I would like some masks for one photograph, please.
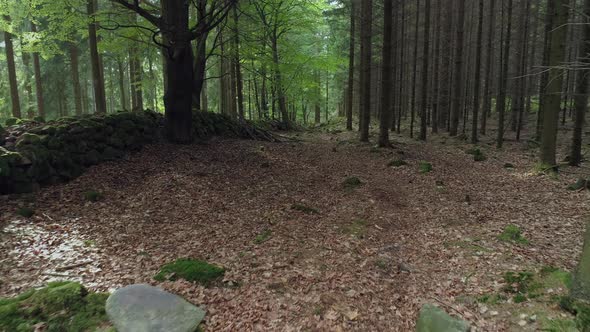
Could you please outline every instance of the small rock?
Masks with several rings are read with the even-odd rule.
[[[497,311],[491,311],[490,314],[490,316],[496,316],[500,313]]]
[[[519,326],[523,327],[527,325],[527,322],[524,320],[520,320],[518,323]]]
[[[452,317],[443,310],[431,304],[426,304],[421,308],[416,328],[416,332],[429,332],[433,331],[440,332],[462,332],[471,331],[468,323],[462,320]]]
[[[520,314],[520,316],[519,316],[521,320],[523,320],[527,318],[529,316],[527,315],[523,313],[524,314]]]
[[[194,332],[205,316],[205,311],[195,306],[178,296],[152,286],[140,284],[128,286],[117,290],[109,297],[106,303],[106,311],[109,318],[118,331],[128,331],[157,332],[161,331],[174,332]]]
[[[537,315],[533,315],[529,317],[529,321],[531,322],[535,322],[537,319]]]

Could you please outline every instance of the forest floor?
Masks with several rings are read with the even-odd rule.
[[[523,143],[509,142],[503,152],[485,144],[480,145],[488,160],[477,162],[465,152],[469,144],[443,135],[430,138],[429,144],[394,135],[395,149],[376,149],[372,145],[358,143],[353,133],[318,131],[292,134],[300,141],[276,143],[221,139],[189,146],[151,145],[123,160],[95,166],[73,182],[44,188],[40,192],[14,199],[0,198],[0,296],[12,295],[56,279],[79,280],[92,289],[104,291],[134,283],[156,284],[207,308],[206,331],[231,331],[308,330],[411,331],[422,303],[434,303],[485,331],[539,329],[543,322],[535,317],[540,303],[531,299],[516,304],[507,296],[505,302],[481,300],[503,293],[506,272],[573,270],[581,250],[584,225],[590,214],[589,192],[565,190],[588,168],[565,168],[561,176],[540,176],[534,171],[535,151]],[[184,257],[203,259],[227,268],[223,283],[207,288],[182,281],[157,283],[153,278],[162,264]],[[525,241],[503,241],[498,237],[510,225],[520,226]],[[546,318],[566,319],[555,303],[542,303]],[[15,214],[17,207],[25,205],[34,207],[35,215],[27,219]],[[105,197],[97,202],[88,202],[83,195],[88,190],[100,191]],[[342,182],[355,175],[363,184],[347,189]],[[420,173],[420,162],[430,162],[434,168],[428,173]],[[406,166],[388,167],[389,161],[402,158]],[[558,288],[544,291],[557,294],[566,290]],[[311,209],[294,209],[294,203]]]

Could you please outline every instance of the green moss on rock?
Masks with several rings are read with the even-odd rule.
[[[212,282],[219,279],[224,275],[225,271],[223,268],[208,263],[203,261],[186,258],[183,258],[164,265],[154,277],[155,280],[159,281],[183,279],[204,285],[208,285]]]
[[[45,331],[62,331],[66,332],[81,331],[112,331],[105,310],[105,304],[108,294],[96,293],[89,293],[81,284],[70,282],[54,282],[41,289],[28,291],[14,298],[0,299],[0,331],[33,331],[36,324],[45,324]]]
[[[21,207],[17,209],[16,213],[21,216],[27,218],[28,218],[32,217],[35,213],[36,212],[32,209],[28,207]]]

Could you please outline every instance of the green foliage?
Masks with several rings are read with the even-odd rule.
[[[21,120],[17,118],[12,117],[5,120],[5,124],[7,127],[10,126],[16,125],[21,123]]]
[[[28,207],[19,207],[16,212],[19,215],[23,217],[28,218],[32,217],[35,213],[36,212],[32,209]]]
[[[389,167],[401,167],[407,165],[407,164],[408,163],[401,159],[391,160],[387,165]]]
[[[425,162],[420,162],[419,166],[419,170],[421,174],[429,173],[433,170],[433,166],[431,163]]]
[[[364,184],[363,183],[359,178],[355,176],[350,176],[352,177],[348,177],[343,181],[342,186],[347,190],[351,190],[355,189],[360,186]]]
[[[355,237],[360,239],[364,238],[367,230],[367,223],[366,221],[361,219],[356,219],[358,220],[355,220],[351,223],[342,227],[342,229],[343,233],[354,236]]]
[[[481,148],[471,148],[466,151],[467,154],[473,155],[474,161],[478,162],[481,161],[485,161],[487,158],[484,153],[479,149]]]
[[[89,190],[84,193],[84,197],[86,201],[92,202],[96,202],[103,199],[104,195],[100,192],[93,190]]]
[[[110,324],[106,315],[105,304],[109,294],[97,293],[88,293],[86,289],[77,283],[69,282],[54,282],[49,284],[44,288],[29,291],[14,298],[0,299],[0,331],[33,331],[36,324],[42,323],[46,324],[46,331],[62,331],[66,332],[93,331],[99,328],[103,331],[109,330]]]
[[[201,284],[206,286],[219,279],[224,275],[225,271],[223,268],[208,263],[203,261],[186,258],[183,258],[167,264],[163,265],[159,272],[154,277],[155,280],[160,281],[170,280],[171,281],[182,279],[192,282]]]
[[[576,328],[583,332],[590,331],[590,304],[573,298],[569,296],[563,296],[559,302],[560,308],[570,313],[575,316],[575,318],[572,325],[575,325]]]
[[[319,211],[316,209],[299,203],[295,203],[290,207],[294,210],[309,214],[319,214]]]
[[[256,244],[261,244],[269,240],[272,234],[272,231],[269,229],[267,229],[255,237],[254,242]]]
[[[512,242],[520,244],[528,244],[529,242],[527,239],[522,236],[522,231],[520,227],[516,225],[507,225],[504,230],[498,237],[501,240],[507,242]]]

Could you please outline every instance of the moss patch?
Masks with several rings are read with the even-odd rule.
[[[299,203],[295,203],[290,207],[294,210],[309,214],[319,214],[319,210],[316,209]]]
[[[576,183],[572,184],[567,187],[567,190],[574,191],[576,191],[586,189],[590,189],[590,180],[589,180],[581,178],[577,180]]]
[[[42,289],[29,291],[14,298],[0,299],[0,331],[34,331],[34,324],[45,324],[47,331],[63,331],[67,332],[74,331],[114,331],[109,322],[105,310],[105,304],[109,294],[103,293],[89,293],[81,284],[70,282],[55,282]]]
[[[400,167],[408,165],[406,164],[408,163],[401,159],[391,160],[387,165],[389,167]]]
[[[154,277],[155,280],[159,281],[184,279],[190,282],[198,283],[206,286],[219,279],[224,275],[225,271],[223,268],[208,263],[203,261],[185,258],[183,258],[164,265]]]
[[[433,170],[433,166],[431,163],[425,162],[420,162],[419,166],[419,170],[421,174],[429,173]]]
[[[365,237],[367,229],[367,222],[363,220],[359,219],[358,219],[349,224],[344,226],[342,229],[343,233],[354,236],[355,237],[361,239]]]
[[[104,195],[100,192],[93,190],[91,190],[84,193],[84,197],[86,201],[95,202],[96,202],[103,199]]]
[[[362,185],[363,185],[363,183],[359,178],[355,176],[352,176],[347,178],[343,181],[342,186],[347,190],[352,190]]]
[[[521,244],[527,244],[530,242],[524,237],[523,237],[521,228],[519,226],[515,225],[508,225],[498,237],[501,240],[507,242],[511,242]]]
[[[478,162],[481,161],[485,161],[487,158],[485,154],[479,149],[481,148],[471,148],[466,151],[466,153],[472,155],[474,159],[474,161]]]
[[[28,207],[21,207],[17,209],[16,214],[23,217],[28,218],[32,217],[35,213],[36,212],[32,209]]]
[[[267,229],[263,231],[263,232],[256,236],[255,240],[254,238],[254,243],[257,244],[261,244],[269,240],[272,234],[272,231],[269,229]]]

